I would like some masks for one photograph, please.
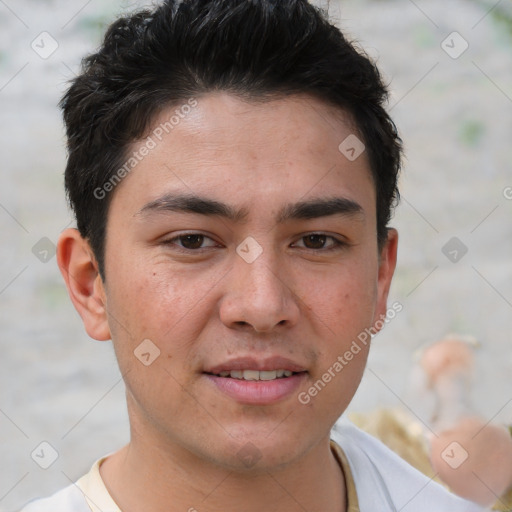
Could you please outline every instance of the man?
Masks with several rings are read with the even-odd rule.
[[[450,494],[415,471],[373,439],[346,422],[331,431],[352,398],[362,378],[371,336],[381,328],[387,313],[387,296],[396,261],[397,232],[387,226],[398,192],[396,186],[401,147],[395,127],[383,108],[387,93],[373,64],[354,49],[320,12],[303,0],[189,0],[164,2],[160,7],[118,20],[111,26],[99,51],[85,60],[83,70],[62,100],[69,152],[65,186],[79,226],[61,233],[57,258],[72,300],[91,338],[112,341],[126,386],[132,440],[125,448],[97,462],[86,476],[54,496],[28,505],[23,511],[255,511],[267,510],[341,512],[410,511],[469,512],[481,509]]]

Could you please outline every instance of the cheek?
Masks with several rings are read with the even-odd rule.
[[[209,280],[194,280],[190,283],[190,277],[163,264],[154,264],[150,262],[120,263],[110,274],[111,288],[112,292],[109,296],[109,308],[112,314],[124,319],[127,325],[131,326],[130,331],[141,335],[152,335],[160,337],[163,333],[171,330],[188,315],[207,293]]]
[[[322,286],[311,289],[307,299],[311,312],[311,321],[318,326],[317,336],[323,341],[317,345],[318,363],[312,376],[311,384],[315,389],[310,389],[314,395],[317,388],[322,389],[322,398],[314,406],[330,411],[335,415],[347,406],[360,383],[366,363],[370,346],[370,336],[366,330],[370,328],[372,324],[377,294],[376,289],[376,277],[363,265],[352,265],[331,274],[330,278],[325,280]]]
[[[120,367],[124,371],[132,369],[139,371],[140,362],[133,355],[143,340],[150,340],[157,348],[160,354],[156,362],[170,368],[175,376],[184,375],[193,370],[195,362],[195,343],[214,311],[214,288],[218,277],[196,272],[192,277],[188,272],[173,270],[170,265],[158,264],[154,265],[149,261],[141,265],[136,264],[130,265],[126,262],[120,263],[109,275],[111,293],[108,293],[109,322]]]
[[[308,288],[303,295],[305,303],[312,314],[318,317],[335,336],[342,336],[344,340],[349,335],[357,335],[360,330],[370,326],[373,318],[377,294],[376,280],[368,269],[352,267],[333,272],[321,281]]]

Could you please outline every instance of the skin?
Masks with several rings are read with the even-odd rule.
[[[100,472],[111,495],[123,511],[262,511],[346,511],[344,477],[329,447],[330,429],[350,402],[360,382],[367,359],[367,345],[305,406],[298,401],[297,394],[308,390],[364,330],[385,315],[388,291],[396,263],[397,233],[392,229],[383,249],[377,248],[375,190],[365,153],[351,163],[337,148],[354,129],[348,115],[308,96],[296,96],[264,102],[244,102],[226,93],[211,93],[198,99],[198,104],[116,188],[109,211],[105,255],[105,281],[101,280],[92,251],[75,229],[65,230],[58,243],[58,260],[71,297],[91,338],[112,341],[126,385],[131,428],[131,443],[104,461]],[[243,404],[221,392],[202,372],[235,357],[250,356],[260,360],[275,355],[288,358],[305,369],[296,392],[270,405]],[[247,214],[243,219],[143,208],[165,194],[193,194],[218,201]],[[335,197],[348,199],[361,207],[359,213],[326,215],[310,219],[294,219],[278,222],[279,213],[287,204]],[[142,364],[133,354],[143,339],[151,339],[161,354],[149,367]],[[253,263],[247,263],[235,250],[250,235],[264,251]],[[183,240],[175,237],[189,232],[206,235],[201,250],[183,248]],[[257,462],[248,467],[238,454],[241,449],[257,454]],[[154,126],[167,119],[175,109],[164,110]],[[311,232],[326,235],[304,239]],[[344,243],[339,247],[330,236]],[[133,144],[137,151],[144,141]]]

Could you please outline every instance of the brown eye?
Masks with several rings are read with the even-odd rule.
[[[326,235],[314,234],[303,237],[304,242],[304,246],[309,249],[320,249],[324,248],[328,237]]]
[[[204,235],[196,234],[189,234],[187,235],[183,235],[178,238],[182,246],[187,249],[200,249],[205,239]]]
[[[171,249],[179,252],[191,254],[195,252],[199,253],[220,247],[218,243],[210,237],[201,233],[185,232],[167,240],[163,240],[162,244],[169,247]]]
[[[303,236],[293,245],[300,248],[319,252],[326,253],[329,251],[339,250],[347,247],[347,243],[332,236],[322,233],[310,233],[310,234]]]
[[[219,247],[219,244],[214,240],[205,234],[189,232],[191,233],[184,233],[167,240],[164,240],[162,243],[174,250],[191,252],[202,252],[203,250],[207,250]]]

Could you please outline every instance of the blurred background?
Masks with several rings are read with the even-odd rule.
[[[411,394],[411,370],[416,350],[453,332],[478,339],[476,378],[471,400],[475,412],[496,423],[512,423],[512,7],[510,1],[458,0],[360,0],[330,2],[330,17],[376,60],[391,90],[389,107],[405,142],[406,158],[401,183],[402,200],[392,223],[401,234],[398,268],[389,303],[399,302],[403,308],[374,340],[365,378],[349,410],[366,412],[382,406],[404,408],[422,420],[422,406]],[[66,205],[63,189],[65,158],[63,129],[57,104],[69,80],[78,72],[81,57],[96,48],[107,25],[118,15],[149,3],[144,1],[56,0],[0,0],[0,360],[0,511],[14,511],[29,500],[64,487],[85,473],[97,458],[122,446],[129,438],[123,386],[111,345],[90,340],[69,300],[54,258],[58,234],[73,222]],[[46,461],[37,460],[42,449],[46,454]]]

